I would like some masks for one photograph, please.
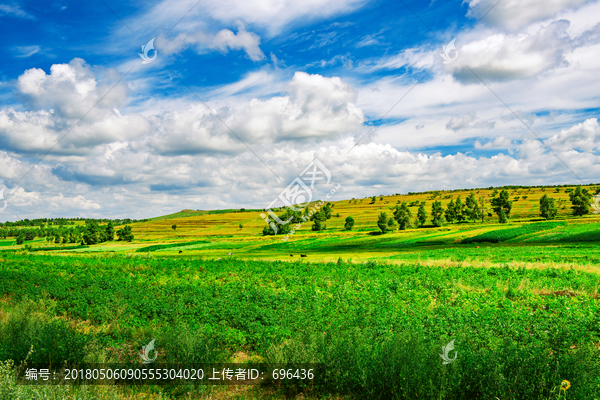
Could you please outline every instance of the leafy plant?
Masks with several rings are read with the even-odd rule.
[[[349,231],[351,231],[352,230],[355,223],[354,219],[350,216],[348,216],[345,220],[344,230]]]
[[[425,223],[428,217],[428,213],[426,212],[425,205],[426,204],[425,202],[421,202],[418,210],[417,217],[419,224],[421,227],[424,226]]]
[[[386,213],[385,212],[381,212],[378,218],[377,225],[383,235],[385,233],[388,231],[388,218]]]
[[[540,216],[548,220],[553,220],[556,216],[558,211],[553,198],[549,198],[545,193],[540,200]]]
[[[580,185],[575,190],[569,194],[570,200],[572,204],[573,215],[578,216],[587,215],[590,211],[590,204],[592,199],[592,195],[588,191],[587,189],[582,189]]]

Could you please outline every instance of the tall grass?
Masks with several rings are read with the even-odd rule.
[[[467,336],[457,337],[457,359],[450,364],[443,365],[440,356],[441,348],[423,333],[416,330],[391,334],[380,340],[376,340],[358,328],[351,330],[339,330],[325,334],[318,332],[300,336],[268,350],[268,361],[275,363],[307,362],[322,363],[322,367],[317,371],[316,385],[309,390],[318,393],[340,394],[359,399],[526,399],[530,400],[551,398],[564,378],[573,384],[569,399],[595,399],[600,395],[600,366],[597,353],[592,347],[584,347],[572,352],[553,353],[550,345],[544,343],[523,345],[508,337],[483,346],[475,346]],[[300,389],[289,386],[288,391],[292,392]]]
[[[53,365],[59,365],[65,362],[82,361],[86,354],[87,337],[73,329],[65,319],[53,317],[52,312],[53,304],[43,299],[36,301],[25,299],[12,309],[6,321],[0,324],[0,360],[11,359],[18,363],[25,360],[33,345],[34,352],[28,356],[31,363],[49,363]]]

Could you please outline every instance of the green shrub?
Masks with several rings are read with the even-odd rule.
[[[199,328],[192,329],[187,323],[177,323],[176,324],[165,327],[157,333],[156,341],[161,363],[213,363],[225,361],[227,356],[223,346],[220,342],[219,338]],[[147,340],[139,343],[139,346],[146,345],[151,338]]]
[[[51,363],[57,365],[67,361],[83,361],[86,351],[87,337],[76,331],[63,318],[54,318],[51,311],[46,309],[43,304],[43,300],[36,302],[26,299],[10,312],[6,321],[0,324],[0,360],[13,360],[17,363],[24,361],[33,345],[33,353],[29,355],[29,361],[33,363]]]
[[[564,379],[578,383],[578,390],[571,390],[569,398],[591,399],[599,393],[597,377],[600,373],[600,366],[595,359],[597,352],[587,345],[576,352],[561,351],[557,353],[550,342],[531,342],[524,344],[509,337],[498,340],[491,339],[483,346],[478,346],[471,338],[459,336],[456,340],[456,353],[450,352],[449,357],[457,359],[445,366],[440,358],[441,348],[450,338],[436,339],[426,336],[424,332],[406,327],[407,331],[388,334],[378,339],[373,338],[369,333],[358,328],[306,334],[272,347],[267,353],[268,361],[274,363],[317,363],[315,391],[320,394],[340,394],[362,399],[471,399],[479,398],[546,399]]]

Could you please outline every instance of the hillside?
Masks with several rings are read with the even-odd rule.
[[[426,210],[430,214],[433,201],[441,201],[445,209],[448,202],[460,197],[464,200],[472,192],[485,198],[487,211],[491,212],[490,201],[497,188],[470,190],[440,191],[399,195],[377,196],[374,202],[369,198],[332,201],[333,210],[331,219],[326,220],[326,231],[316,232],[311,230],[311,222],[304,223],[286,242],[282,236],[262,236],[265,223],[257,210],[221,210],[201,211],[187,210],[141,222],[131,224],[135,239],[131,242],[107,242],[87,247],[70,247],[48,243],[42,237],[28,243],[34,251],[52,250],[67,253],[130,252],[160,256],[197,256],[213,258],[227,257],[230,253],[235,257],[265,259],[292,259],[304,254],[315,260],[336,260],[341,257],[359,260],[382,260],[397,261],[417,259],[446,260],[466,259],[497,263],[514,261],[515,247],[519,248],[521,262],[539,262],[551,255],[557,259],[584,265],[594,260],[600,261],[596,251],[600,238],[600,214],[591,214],[581,217],[572,217],[568,192],[575,187],[514,188],[509,191],[514,204],[508,224],[500,224],[496,215],[485,216],[483,221],[454,223],[434,228],[429,217],[424,227],[391,232],[381,235],[376,224],[379,213],[386,212],[390,217],[394,206],[407,201],[415,219],[419,202],[426,202]],[[544,222],[539,216],[539,199],[545,194],[556,200],[559,209],[556,221]],[[349,215],[355,219],[353,231],[344,231],[344,221]],[[15,249],[14,239],[0,240],[2,249]],[[594,194],[598,185],[586,186]]]

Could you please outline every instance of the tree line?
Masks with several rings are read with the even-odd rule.
[[[18,245],[22,244],[26,241],[31,241],[37,237],[41,238],[45,237],[47,242],[52,242],[58,244],[78,243],[82,245],[90,245],[115,240],[115,233],[118,241],[132,241],[134,237],[131,226],[126,225],[122,228],[115,231],[114,224],[110,219],[106,225],[99,225],[96,220],[87,220],[85,225],[71,226],[47,226],[43,223],[37,228],[4,228],[0,229],[0,237],[4,238],[11,237],[15,237]]]
[[[484,217],[487,212],[485,200],[483,196],[476,197],[474,193],[470,193],[464,203],[459,195],[456,201],[450,199],[444,211],[441,201],[433,201],[431,209],[431,222],[434,227],[440,227],[446,223],[478,221],[484,222]],[[377,222],[378,229],[383,233],[398,229],[403,230],[416,226],[423,227],[429,216],[425,207],[426,202],[420,202],[416,218],[413,220],[411,211],[406,201],[393,208],[393,214],[389,219],[386,212],[380,212]],[[573,216],[582,216],[590,213],[592,194],[587,190],[579,186],[569,192]],[[509,193],[506,189],[499,192],[495,190],[491,203],[492,209],[497,216],[500,223],[507,223],[510,217],[513,201],[509,200]],[[540,200],[539,215],[547,220],[555,219],[558,212],[555,200],[544,194]],[[488,212],[488,216],[493,215]]]
[[[284,213],[277,216],[281,221],[285,221],[286,223],[277,226],[277,233],[270,224],[265,226],[263,229],[263,235],[270,235],[281,234],[285,235],[290,233],[294,224],[310,221],[312,222],[311,231],[324,231],[326,228],[326,221],[332,217],[334,204],[327,202],[323,208],[319,210],[307,206],[303,211],[297,211],[287,208]],[[340,217],[339,213],[335,216]]]
[[[424,227],[429,217],[434,227],[440,227],[447,223],[478,222],[484,222],[486,215],[491,218],[495,213],[500,223],[507,223],[510,219],[513,203],[507,189],[494,189],[489,207],[484,196],[477,196],[473,191],[463,200],[459,195],[455,200],[451,199],[444,208],[441,201],[433,201],[429,213],[426,207],[426,202],[414,201],[410,203],[404,202],[393,207],[391,217],[385,212],[380,213],[377,220],[377,227],[383,233],[398,230],[404,230],[415,227]],[[302,211],[295,211],[288,208],[284,213],[277,216],[281,220],[290,222],[277,226],[277,233],[269,224],[263,228],[263,235],[288,234],[293,224],[309,221],[313,222],[311,227],[312,231],[322,231],[326,229],[326,221],[332,217],[334,204],[328,203],[320,210],[309,210],[309,206]],[[587,190],[579,186],[572,190],[568,190],[573,215],[580,216],[590,213],[592,194]],[[540,200],[539,215],[548,220],[556,219],[558,211],[556,200],[545,194]],[[355,221],[351,215],[345,218],[344,230],[348,231],[353,229]],[[415,206],[419,206],[415,217],[409,208]],[[376,203],[376,196],[371,196],[371,204]],[[337,217],[341,216],[337,213]]]
[[[13,222],[8,221],[4,223],[0,222],[0,227],[8,228],[11,227],[35,227],[44,225],[45,226],[61,226],[76,225],[76,222],[83,221],[86,223],[89,221],[94,221],[98,223],[104,223],[111,222],[115,225],[121,225],[130,224],[136,222],[144,222],[149,220],[147,219],[137,220],[128,218],[122,219],[105,219],[83,218],[76,217],[78,218],[49,218],[25,219]]]

